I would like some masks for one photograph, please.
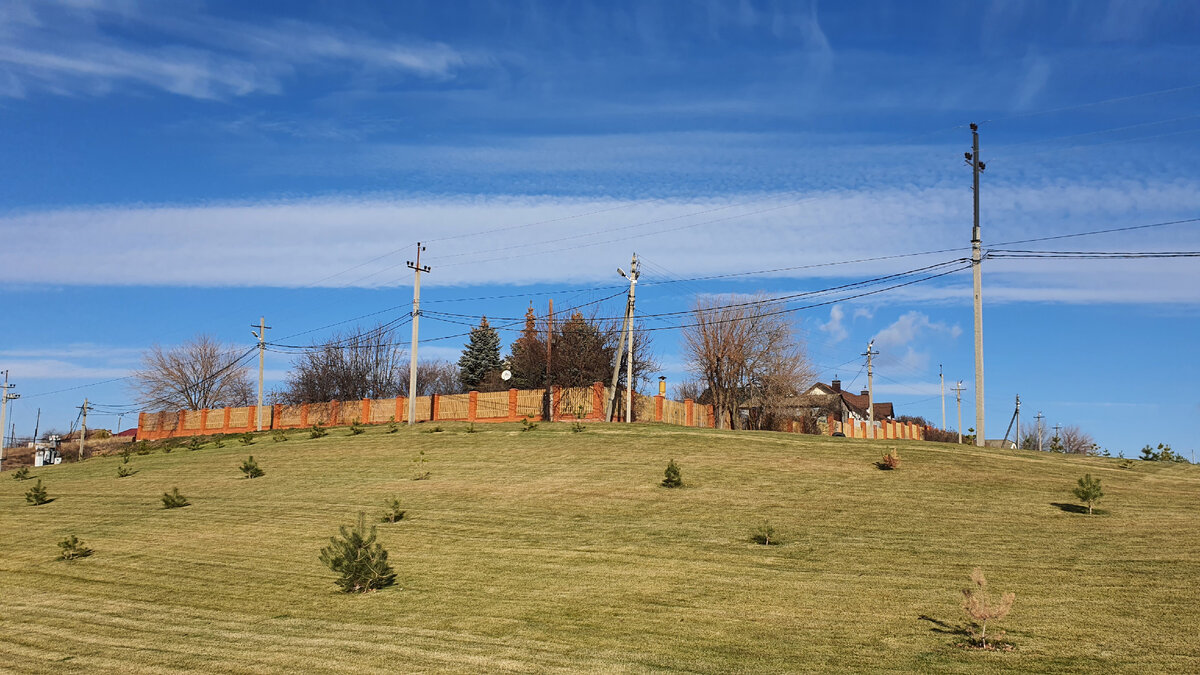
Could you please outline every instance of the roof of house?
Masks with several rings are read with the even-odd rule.
[[[120,432],[114,435],[116,436],[121,437],[136,437],[137,433],[137,428],[131,428]]]
[[[817,382],[800,398],[811,398],[840,396],[849,408],[863,417],[867,417],[868,396],[863,394],[854,394],[826,384]],[[872,406],[875,419],[889,419],[894,418],[894,406],[892,402],[874,402]]]

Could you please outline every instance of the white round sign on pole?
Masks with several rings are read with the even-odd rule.
[[[502,371],[501,376],[502,380],[507,381],[511,379],[512,375],[511,371],[506,369],[507,370]]]

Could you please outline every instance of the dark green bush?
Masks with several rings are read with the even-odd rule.
[[[58,543],[60,550],[59,559],[68,561],[90,556],[94,550],[83,545],[82,541],[78,539],[76,535],[71,535]]]
[[[28,504],[36,506],[45,504],[50,501],[47,491],[43,485],[40,477],[34,487],[26,492],[25,497]]]
[[[310,438],[315,439],[320,438],[326,436],[328,432],[321,423],[317,423],[312,426],[310,433]]]
[[[385,509],[381,521],[387,523],[396,523],[405,518],[406,511],[401,508],[401,503],[398,498],[395,497],[385,500]]]
[[[388,553],[376,540],[376,526],[367,527],[364,513],[360,512],[357,525],[352,528],[341,526],[339,530],[341,537],[331,537],[329,545],[321,550],[319,560],[340,576],[335,582],[343,592],[368,592],[394,584],[396,574],[388,562]]]
[[[189,506],[190,502],[182,495],[176,486],[171,493],[163,493],[162,497],[163,507],[165,509],[179,508]]]
[[[680,468],[673,459],[671,459],[664,473],[664,478],[660,486],[667,488],[678,488],[683,486],[683,483]]]

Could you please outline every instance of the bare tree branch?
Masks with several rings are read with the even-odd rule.
[[[180,346],[165,350],[156,344],[143,354],[143,367],[134,373],[134,388],[149,407],[195,410],[248,405],[254,400],[255,391],[246,366],[235,365],[244,352],[234,345],[223,345],[211,336],[201,334]]]

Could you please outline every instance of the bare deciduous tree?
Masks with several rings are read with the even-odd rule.
[[[1086,454],[1097,448],[1093,437],[1076,425],[1071,425],[1062,428],[1059,435],[1061,445],[1064,452],[1074,454]]]
[[[285,397],[290,403],[307,403],[368,398],[391,398],[400,394],[404,385],[401,375],[406,374],[405,350],[399,346],[400,340],[393,329],[382,324],[369,330],[357,329],[345,334],[338,334],[323,344],[315,345],[298,358],[288,376]]]
[[[418,361],[417,372],[417,396],[422,396],[460,393],[464,390],[459,377],[460,370],[458,366],[445,360]],[[400,388],[399,395],[408,396],[409,370],[410,366],[406,363],[400,369]]]
[[[201,334],[181,345],[167,350],[156,344],[143,354],[142,368],[134,373],[134,388],[149,407],[195,410],[248,405],[254,400],[255,391],[246,366],[238,365],[238,360],[246,353],[233,345],[224,345],[211,336]]]
[[[784,400],[799,393],[811,377],[811,368],[791,323],[784,314],[773,312],[778,308],[768,304],[766,295],[760,294],[752,297],[730,296],[697,300],[691,315],[692,324],[683,330],[684,347],[692,372],[708,386],[719,427],[728,419],[735,428],[740,425],[739,408],[752,401],[761,413],[755,421],[757,425],[769,424],[769,418],[786,414]]]

